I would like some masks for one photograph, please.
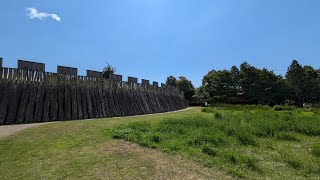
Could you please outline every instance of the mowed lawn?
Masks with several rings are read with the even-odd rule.
[[[74,121],[51,123],[28,129],[0,140],[0,179],[214,179],[230,179],[235,178],[258,179],[320,179],[320,116],[319,111],[287,108],[274,108],[263,106],[221,106],[213,108],[195,108],[181,112],[135,117]]]
[[[214,168],[207,168],[202,165],[178,156],[160,151],[144,147],[125,141],[112,139],[112,130],[121,124],[126,125],[131,122],[137,122],[141,121],[154,122],[165,120],[169,118],[187,117],[195,113],[200,113],[200,108],[195,108],[187,111],[137,117],[87,120],[50,123],[27,129],[8,137],[0,139],[0,180],[13,179],[207,179],[214,176],[220,179],[231,178],[221,171]]]

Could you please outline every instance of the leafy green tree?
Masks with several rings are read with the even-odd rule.
[[[195,93],[193,97],[192,98],[194,102],[195,100],[195,103],[200,104],[204,104],[205,102],[209,102],[210,98],[210,96],[208,92],[206,91],[205,86],[201,86],[195,89]]]
[[[176,87],[181,91],[183,91],[184,95],[186,99],[186,100],[190,102],[191,101],[193,96],[195,93],[195,89],[191,81],[186,78],[187,77],[181,76],[180,76],[178,80],[176,82]]]
[[[296,105],[298,105],[302,106],[304,97],[303,96],[303,92],[301,87],[304,85],[304,79],[303,81],[304,72],[303,67],[295,60],[293,60],[291,64],[288,68],[287,72],[285,76],[289,86],[291,93],[291,97],[296,103]]]
[[[103,78],[109,78],[112,73],[113,75],[116,71],[116,68],[111,65],[108,63],[107,62],[107,66],[103,68]]]
[[[172,86],[173,87],[177,87],[177,83],[176,85],[177,80],[174,76],[170,75],[171,76],[167,77],[166,81],[166,85]]]
[[[304,77],[304,83],[302,87],[301,86],[302,90],[304,99],[304,102],[315,102],[319,101],[320,92],[319,83],[319,72],[312,67],[310,66],[305,66],[303,67]]]
[[[281,76],[275,75],[273,71],[269,71],[269,70],[265,68],[261,69],[253,67],[249,63],[245,62],[240,65],[240,70],[236,66],[232,66],[230,70],[221,70],[217,71],[213,70],[208,72],[204,77],[202,82],[205,90],[210,96],[210,102],[235,103],[242,103],[267,104],[274,105],[272,104],[282,103],[285,99],[287,91],[287,87],[285,82]]]
[[[211,101],[218,102],[225,102],[228,97],[232,97],[236,96],[239,90],[238,81],[238,75],[237,68],[233,67],[232,71],[224,70],[214,71],[216,70],[209,71],[208,74],[204,76],[202,83],[205,89],[209,94],[211,98]]]
[[[294,100],[296,105],[301,106],[306,102],[315,102],[319,101],[319,94],[320,90],[319,83],[319,71],[310,66],[303,66],[298,63],[298,61],[294,60],[293,60],[291,64],[288,68],[286,75],[286,78],[291,92],[290,97]]]

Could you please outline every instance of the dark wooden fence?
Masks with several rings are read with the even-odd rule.
[[[6,68],[0,67],[0,125],[11,124],[72,120],[111,117],[129,116],[165,112],[177,110],[186,108],[188,105],[182,94],[178,90],[168,86],[158,87],[157,82],[150,86],[149,81],[144,81],[143,85],[137,82],[135,77],[128,82],[122,81],[117,81],[121,78],[108,79],[104,79],[97,75],[87,76],[80,76],[74,75],[76,71],[71,69],[72,73],[66,73],[64,70],[62,74],[11,68]]]

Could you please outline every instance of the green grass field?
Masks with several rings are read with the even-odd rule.
[[[0,139],[0,180],[23,179],[125,179],[207,179],[213,176],[224,178],[231,178],[219,170],[205,167],[187,159],[130,143],[112,139],[112,129],[122,124],[125,125],[131,122],[138,122],[143,121],[154,122],[191,115],[200,111],[200,107],[182,112],[178,112],[163,114],[134,117],[103,119],[88,120],[61,122],[50,123],[24,130],[7,138]]]
[[[267,179],[265,178],[277,179],[302,178],[319,179],[320,175],[320,158],[319,154],[320,148],[320,116],[318,111],[313,110],[307,111],[290,107],[277,107],[273,108],[265,106],[229,106],[231,105],[212,108],[205,108],[200,112],[196,112],[190,115],[182,115],[178,117],[170,118],[161,121],[151,122],[147,121],[131,123],[117,127],[113,132],[113,138],[118,139],[123,139],[137,143],[144,146],[156,149],[173,154],[177,154],[181,156],[202,164],[207,167],[216,167],[238,178]]]
[[[147,116],[89,120],[50,123],[24,130],[18,133],[0,140],[0,179],[158,179],[209,179],[213,178],[226,179],[230,178],[273,179],[319,179],[320,173],[320,116],[318,111],[314,110],[307,111],[290,107],[282,107],[272,108],[264,106],[221,106],[213,108],[194,108],[187,111]]]

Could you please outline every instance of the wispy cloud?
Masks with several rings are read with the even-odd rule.
[[[27,14],[27,16],[31,19],[38,19],[42,20],[48,18],[48,17],[54,19],[52,20],[61,21],[61,18],[56,14],[51,14],[43,12],[39,12],[36,8],[26,8]]]

